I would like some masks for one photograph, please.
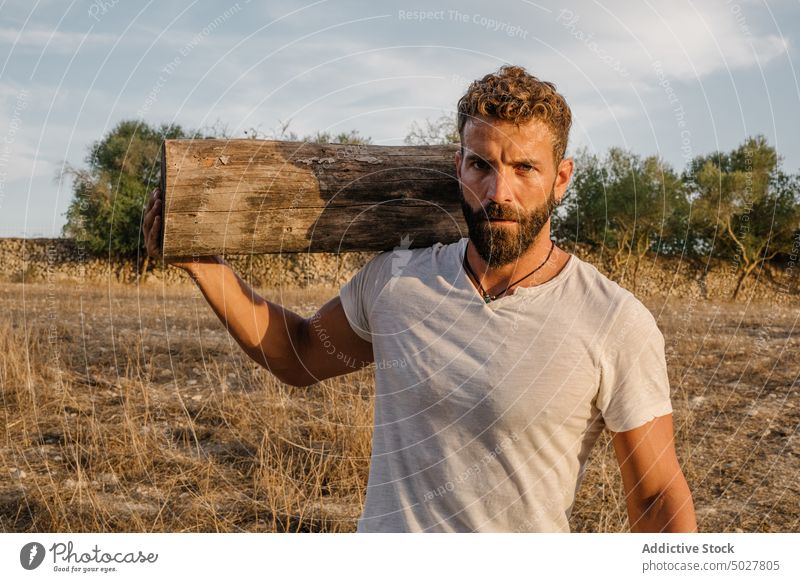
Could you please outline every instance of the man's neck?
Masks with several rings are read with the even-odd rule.
[[[510,283],[526,275],[538,267],[540,267],[534,274],[526,278],[514,287],[527,287],[541,284],[555,277],[561,270],[569,258],[569,254],[554,246],[550,238],[549,228],[543,228],[533,245],[514,262],[498,267],[490,267],[478,253],[473,243],[469,241],[467,247],[467,259],[472,270],[478,278],[483,288],[489,293],[494,293],[502,290]]]

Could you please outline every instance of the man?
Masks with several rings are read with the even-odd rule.
[[[671,407],[662,336],[651,314],[634,296],[550,241],[550,215],[567,191],[574,160],[564,158],[571,121],[570,109],[551,83],[539,81],[520,67],[506,66],[472,84],[457,106],[461,147],[455,161],[469,237],[455,243],[405,251],[402,262],[390,251],[375,256],[309,320],[257,296],[219,257],[173,262],[191,275],[219,317],[247,354],[289,385],[306,386],[375,362],[376,391],[373,445],[367,494],[357,531],[568,531],[568,519],[589,453],[602,429],[610,430],[622,474],[632,531],[696,531],[692,499],[674,451]],[[157,255],[161,204],[156,190],[149,205],[144,222],[148,252]]]

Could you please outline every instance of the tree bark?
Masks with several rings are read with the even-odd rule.
[[[317,144],[256,140],[167,140],[162,151],[162,191],[165,197],[161,252],[167,257],[201,255],[305,252],[378,251],[429,246],[437,242],[447,244],[468,235],[462,213],[454,157],[458,146],[390,146]]]

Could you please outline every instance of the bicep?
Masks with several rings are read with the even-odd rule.
[[[613,433],[612,440],[621,472],[626,495],[631,501],[642,503],[654,498],[683,478],[674,446],[673,425],[672,413],[655,418],[641,426],[628,431]]]
[[[340,297],[337,296],[323,305],[315,315],[305,321],[300,351],[298,355],[302,369],[302,384],[309,385],[325,379],[345,374],[364,367],[374,361],[372,344],[355,333],[347,319]]]

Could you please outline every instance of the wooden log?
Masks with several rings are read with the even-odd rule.
[[[429,246],[437,242],[450,243],[468,235],[461,208],[454,158],[458,146],[394,146],[315,144],[296,142],[209,139],[203,140],[166,140],[162,152],[162,191],[164,195],[163,253],[166,257],[297,252],[378,251]]]

